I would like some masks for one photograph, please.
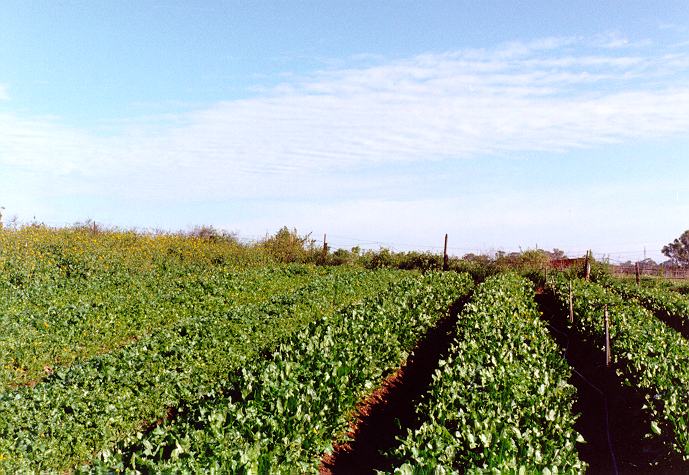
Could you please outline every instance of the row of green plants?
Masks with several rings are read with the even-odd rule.
[[[145,432],[157,421],[170,416],[179,405],[191,405],[211,394],[227,376],[274,347],[282,339],[303,328],[315,319],[334,312],[369,295],[374,295],[403,276],[400,272],[387,271],[371,272],[341,268],[328,270],[321,275],[311,276],[308,284],[274,294],[265,302],[240,304],[188,317],[117,349],[56,370],[33,388],[23,387],[0,393],[0,472],[10,473],[28,469],[35,471],[62,471],[79,466],[93,458],[95,454],[106,454],[118,443],[139,432]]]
[[[670,281],[665,287],[669,290],[685,296],[689,295],[689,282],[685,280],[678,281]]]
[[[123,231],[105,231],[91,228],[53,229],[40,226],[29,226],[18,229],[0,229],[0,327],[0,390],[25,385],[35,385],[57,369],[128,344],[189,316],[207,312],[222,312],[236,303],[258,302],[275,292],[287,291],[305,284],[312,275],[325,274],[324,270],[299,266],[267,265],[271,259],[254,259],[254,255],[238,244],[210,241],[197,236],[146,235]]]
[[[147,434],[141,434],[119,450],[102,454],[97,468],[117,471],[223,473],[317,473],[321,455],[332,449],[333,440],[344,440],[357,403],[375,388],[410,355],[419,338],[447,314],[452,303],[470,291],[474,283],[466,274],[446,273],[430,273],[423,277],[410,275],[386,291],[334,314],[326,314],[281,342],[269,358],[245,363],[241,371],[230,374],[218,394],[198,404],[186,407],[174,420],[166,421]]]
[[[576,279],[569,281],[563,278],[557,278],[552,283],[553,290],[562,307],[563,312],[568,312],[570,281],[573,290],[574,328],[585,337],[590,339],[600,348],[605,348],[604,313],[606,307],[609,315],[610,345],[613,367],[624,383],[637,389],[644,395],[651,422],[648,432],[650,436],[660,436],[670,440],[675,450],[685,458],[689,457],[689,343],[677,332],[667,326],[636,301],[623,297],[599,284]],[[591,355],[602,359],[602,355]]]
[[[689,293],[689,281],[680,279],[673,279],[654,276],[641,275],[637,285],[646,288],[656,288],[674,292],[681,294],[685,294]],[[611,282],[619,282],[633,284],[631,283],[637,284],[636,279],[634,275],[625,276],[623,275],[615,275],[617,276],[607,275],[600,282],[607,284]]]
[[[11,287],[0,288],[0,325],[3,329],[0,338],[0,391],[24,385],[35,385],[58,369],[119,348],[191,317],[226,313],[233,305],[263,302],[275,294],[292,291],[306,284],[310,279],[332,272],[323,268],[274,265],[242,269],[214,266],[187,272],[168,270],[125,276],[93,276],[87,279],[66,279],[59,287],[40,280],[31,283],[20,289]]]
[[[606,284],[619,294],[626,298],[635,300],[648,309],[654,312],[670,319],[682,327],[689,329],[689,299],[685,296],[667,289],[658,287],[641,287],[627,281],[611,280]]]
[[[490,278],[479,287],[458,318],[456,338],[451,347],[447,358],[441,361],[434,375],[429,392],[416,410],[423,424],[417,429],[411,430],[391,456],[403,461],[394,472],[403,474],[424,473],[538,473],[583,472],[587,466],[577,457],[576,442],[584,442],[573,428],[576,417],[572,412],[575,389],[567,382],[571,371],[542,321],[534,299],[533,285],[525,279],[514,274],[502,274]]]

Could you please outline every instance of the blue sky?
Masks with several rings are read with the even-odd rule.
[[[577,255],[589,247],[616,260],[659,257],[659,249],[689,227],[689,13],[687,2],[436,2],[258,2],[88,1],[26,2],[9,0],[0,4],[0,203],[5,217],[61,225],[90,218],[112,226],[180,229],[208,223],[252,239],[287,224],[319,237],[327,231],[333,246],[384,245],[399,249],[434,249],[447,231],[454,254],[555,246]]]

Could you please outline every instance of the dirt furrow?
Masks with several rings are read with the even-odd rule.
[[[448,317],[443,319],[423,337],[404,365],[386,379],[379,388],[358,405],[356,418],[350,430],[351,442],[336,445],[332,454],[323,456],[320,474],[364,474],[375,473],[375,470],[391,471],[393,462],[383,454],[397,445],[397,437],[406,435],[408,429],[418,428],[421,424],[416,414],[416,404],[427,391],[438,363],[446,354],[456,334],[456,320],[467,299],[455,302]]]
[[[625,386],[615,372],[615,366],[605,367],[603,351],[572,328],[550,292],[545,291],[537,295],[538,304],[552,336],[562,349],[574,373],[570,382],[577,390],[577,402],[574,409],[580,415],[575,427],[587,442],[579,446],[580,457],[590,466],[588,473],[686,473],[689,467],[672,450],[667,435],[650,437],[650,420],[647,412],[643,409],[644,397],[632,387]]]

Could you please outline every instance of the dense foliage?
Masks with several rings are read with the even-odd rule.
[[[35,384],[58,368],[114,349],[146,336],[161,327],[203,312],[221,312],[235,304],[257,302],[278,291],[286,291],[304,284],[310,279],[312,271],[300,272],[253,265],[265,263],[231,242],[212,242],[197,238],[164,235],[144,236],[121,232],[93,232],[87,229],[63,230],[29,227],[17,231],[0,230],[0,321],[3,329],[0,339],[0,388]]]
[[[593,340],[599,348],[604,348],[603,307],[608,307],[610,318],[611,351],[616,371],[625,383],[636,388],[643,393],[653,421],[648,433],[671,435],[675,450],[689,459],[689,429],[687,415],[689,411],[689,343],[679,334],[655,318],[653,314],[634,301],[626,299],[598,284],[573,280],[574,304],[574,327],[583,335]],[[568,311],[569,293],[568,281],[559,278],[552,285],[564,311]]]
[[[689,230],[686,230],[681,236],[662,248],[662,253],[671,259],[673,263],[685,267],[689,267]]]
[[[503,274],[489,279],[477,289],[472,300],[459,315],[457,336],[448,356],[436,371],[428,396],[418,407],[417,412],[424,421],[420,428],[410,433],[393,455],[405,462],[396,471],[400,473],[446,473],[498,471],[527,473],[567,471],[583,472],[585,466],[578,458],[576,450],[578,435],[573,428],[575,417],[572,413],[574,388],[568,384],[569,368],[539,317],[532,286],[528,281],[513,274]]]
[[[405,360],[418,338],[448,312],[449,305],[459,296],[467,293],[473,284],[466,275],[433,273],[423,278],[410,276],[394,285],[387,291],[333,314],[326,314],[282,342],[269,358],[246,362],[241,370],[230,375],[216,394],[196,405],[186,407],[180,415],[133,441],[134,445],[103,457],[101,465],[115,469],[135,469],[147,472],[172,471],[251,473],[304,473],[317,471],[320,455],[329,449],[334,438],[343,436],[357,401],[379,384],[383,377]]]
[[[56,229],[36,224],[17,229],[0,229],[0,266],[7,249],[18,258],[5,266],[6,274],[13,282],[26,283],[40,275],[40,271],[57,264],[64,277],[92,275],[104,266],[110,271],[118,270],[139,271],[156,267],[179,270],[180,266],[218,264],[242,267],[275,263],[295,263],[334,266],[344,265],[373,269],[381,268],[426,271],[441,270],[443,266],[443,256],[439,250],[421,252],[415,251],[399,252],[386,248],[362,250],[358,245],[350,249],[323,247],[322,243],[312,238],[311,234],[302,235],[295,229],[283,227],[274,234],[251,242],[241,241],[234,234],[221,231],[209,226],[197,227],[186,233],[142,233],[101,228],[90,222],[85,225]],[[541,275],[550,260],[564,257],[564,253],[556,248],[551,252],[539,249],[532,249],[508,253],[500,251],[491,256],[470,253],[460,257],[449,255],[448,270],[469,273],[477,282],[500,272],[513,271],[526,275]],[[53,251],[57,251],[58,256],[52,256]]]
[[[381,271],[374,273],[356,269],[297,266],[246,267],[255,263],[230,241],[224,242],[185,237],[93,233],[87,229],[59,232],[29,228],[19,231],[1,232],[0,291],[3,299],[0,314],[5,330],[0,341],[2,388],[0,392],[0,473],[29,468],[33,470],[65,470],[89,460],[97,453],[107,453],[115,444],[144,431],[157,420],[168,417],[177,407],[206,397],[232,372],[315,319],[378,292],[403,276],[399,272]]]
[[[443,259],[436,253],[346,250],[323,252],[310,237],[286,228],[256,244],[240,244],[233,235],[202,227],[187,235],[141,234],[83,226],[65,230],[31,226],[20,229],[0,229],[0,462],[0,473],[94,471],[281,473],[317,472],[320,455],[344,438],[356,404],[405,360],[420,338],[444,315],[455,298],[468,294],[474,285],[467,274],[438,273]],[[409,433],[390,454],[401,473],[581,471],[586,468],[576,455],[572,388],[567,382],[570,372],[539,317],[531,284],[514,274],[492,275],[511,268],[540,282],[551,252],[537,251],[449,259],[450,269],[469,271],[482,284],[457,321],[457,338],[436,372],[429,392],[417,408],[422,427]],[[648,431],[673,439],[676,450],[689,459],[689,344],[642,307],[684,325],[689,324],[689,303],[686,296],[660,288],[635,286],[611,281],[603,266],[592,275],[615,291],[574,279],[576,330],[602,347],[602,307],[609,305],[615,368],[625,382],[643,392],[653,422]],[[566,311],[568,283],[557,277],[551,285]],[[423,274],[386,269],[422,270]]]
[[[637,301],[647,308],[654,312],[670,319],[682,327],[689,330],[689,299],[681,294],[657,287],[640,287],[624,281],[615,280],[610,281],[608,285],[625,298],[630,298]]]

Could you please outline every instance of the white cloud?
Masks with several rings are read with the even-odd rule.
[[[0,167],[12,166],[45,177],[59,177],[64,186],[53,193],[92,193],[178,199],[203,196],[212,199],[284,195],[302,197],[311,186],[331,187],[338,183],[339,173],[376,166],[471,158],[483,155],[530,151],[562,151],[641,138],[650,139],[689,133],[688,52],[647,51],[640,47],[625,48],[626,39],[616,34],[588,40],[577,38],[548,38],[528,43],[511,43],[500,48],[426,54],[364,67],[331,69],[292,81],[252,98],[222,102],[159,122],[132,120],[130,126],[109,137],[60,124],[60,120],[22,117],[11,113],[0,114]]]
[[[676,33],[685,34],[689,29],[686,25],[668,22],[660,22],[657,27],[661,30],[666,30],[671,31]]]

